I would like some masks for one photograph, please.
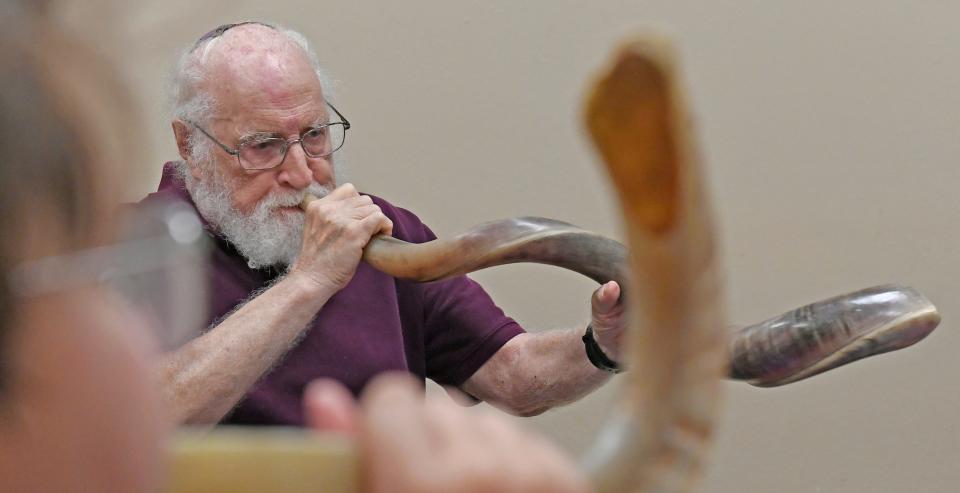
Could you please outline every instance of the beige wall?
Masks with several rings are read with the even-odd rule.
[[[764,390],[731,383],[705,492],[952,492],[960,488],[960,410],[958,336],[953,323],[960,307],[956,262],[960,228],[954,221],[960,172],[960,56],[960,4],[950,2],[828,1],[782,2],[732,0],[708,2],[642,1],[545,2],[409,0],[405,2],[232,1],[231,2],[149,1],[113,15],[127,22],[111,29],[133,38],[123,45],[104,48],[121,54],[146,118],[143,134],[153,149],[132,160],[131,198],[154,187],[162,161],[176,156],[162,102],[162,80],[178,49],[218,23],[245,18],[273,19],[302,30],[312,39],[329,70],[340,80],[337,103],[354,124],[347,143],[351,181],[414,211],[445,236],[487,219],[542,214],[615,236],[619,233],[607,186],[584,140],[577,117],[586,82],[620,36],[650,23],[670,27],[677,37],[722,225],[732,319],[739,324],[754,322],[806,302],[872,284],[899,281],[924,289],[939,305],[946,321],[921,345],[781,389]],[[570,325],[585,320],[591,283],[547,268],[520,266],[476,274],[510,313],[530,329]],[[524,423],[547,432],[572,451],[582,451],[603,419],[614,389],[608,388],[579,403]]]

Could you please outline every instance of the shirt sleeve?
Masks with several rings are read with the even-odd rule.
[[[442,385],[459,386],[471,376],[510,339],[524,332],[520,325],[501,310],[482,287],[467,276],[459,276],[448,280],[419,284],[423,306],[423,342],[427,377]],[[436,239],[436,235],[411,212],[375,199],[394,221],[394,236],[415,243],[422,243]]]
[[[424,284],[426,368],[428,377],[442,385],[459,386],[472,375],[507,342],[517,335],[523,333],[523,329],[511,318],[506,316],[479,284],[464,275],[444,281]]]

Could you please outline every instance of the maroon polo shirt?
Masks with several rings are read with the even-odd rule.
[[[315,378],[330,377],[344,383],[356,396],[375,375],[388,371],[405,371],[424,379],[429,378],[443,385],[459,386],[509,340],[524,331],[514,320],[506,316],[478,284],[465,276],[433,283],[417,283],[397,279],[380,272],[361,261],[350,283],[327,302],[307,329],[301,342],[258,382],[223,422],[234,424],[303,425],[301,397],[306,385]],[[209,320],[211,325],[283,273],[281,269],[251,269],[232,245],[207,226],[207,231],[215,241],[209,260]],[[412,213],[373,196],[374,201],[393,222],[393,237],[419,244],[435,239],[435,234]],[[158,192],[149,195],[144,201],[177,200],[193,203],[172,163],[166,163]]]

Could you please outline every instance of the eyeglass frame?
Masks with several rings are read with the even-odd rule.
[[[237,161],[241,168],[250,171],[265,171],[281,166],[285,160],[287,152],[291,145],[299,143],[304,152],[308,157],[316,159],[330,156],[345,145],[346,135],[346,131],[351,128],[350,122],[330,103],[326,101],[326,105],[329,106],[341,121],[325,123],[311,127],[303,131],[297,138],[288,140],[280,138],[277,140],[283,140],[283,146],[281,149],[281,158],[279,162],[273,166],[262,168],[251,168],[244,166],[243,162],[240,157],[241,151],[244,146],[248,144],[247,142],[242,143],[235,149],[229,147],[218,140],[212,135],[200,126],[191,120],[186,120],[189,124],[198,130],[223,150],[229,154],[236,157]],[[343,140],[339,146],[327,153],[321,154],[314,154],[308,151],[303,144],[303,136],[308,132],[324,128],[328,128],[335,125],[342,125],[344,133]]]

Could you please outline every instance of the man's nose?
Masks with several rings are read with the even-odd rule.
[[[288,148],[284,160],[280,167],[280,172],[278,176],[278,181],[291,187],[298,190],[306,188],[313,180],[313,174],[308,164],[308,160],[300,143],[295,141]]]

